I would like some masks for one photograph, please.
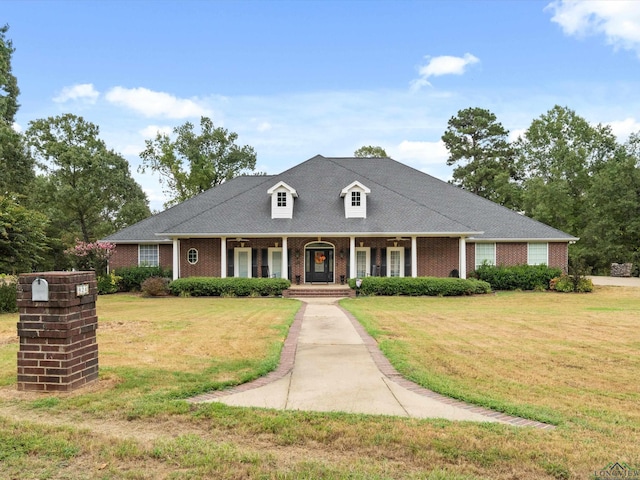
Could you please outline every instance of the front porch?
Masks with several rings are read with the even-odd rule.
[[[402,277],[435,276],[443,277],[450,276],[453,271],[463,279],[466,275],[467,260],[465,239],[452,237],[433,237],[410,235],[403,237],[358,236],[340,237],[335,236],[299,237],[258,237],[179,239],[173,239],[173,270],[175,278],[196,276],[288,278],[295,285],[323,284],[342,285],[349,278],[372,276],[393,276]]]

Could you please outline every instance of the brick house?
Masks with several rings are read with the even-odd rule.
[[[172,269],[174,278],[194,276],[230,277],[286,277],[296,283],[339,283],[350,277],[377,276],[465,276],[485,261],[498,265],[545,264],[567,270],[568,244],[579,239],[388,158],[329,158],[318,155],[278,175],[238,177],[103,239],[117,244],[109,268],[140,265],[158,265]]]

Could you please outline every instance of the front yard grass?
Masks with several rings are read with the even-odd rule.
[[[238,408],[217,404],[190,405],[183,400],[190,395],[247,381],[274,368],[287,330],[300,304],[296,300],[276,299],[171,298],[149,299],[126,295],[100,297],[98,304],[99,328],[100,382],[70,394],[40,395],[16,391],[17,315],[0,315],[0,478],[105,479],[280,478],[406,478],[462,480],[478,479],[589,478],[613,461],[640,468],[640,327],[640,289],[600,287],[591,295],[516,292],[477,297],[435,298],[372,297],[344,300],[340,303],[361,320],[400,371],[420,384],[455,397],[558,425],[553,431],[468,422]]]

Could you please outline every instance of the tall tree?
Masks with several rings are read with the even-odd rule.
[[[10,26],[6,25],[0,28],[0,120],[5,124],[11,125],[14,121],[18,108],[17,98],[19,94],[19,90],[16,77],[12,73],[11,60],[15,49],[11,40],[7,39],[6,36]]]
[[[382,147],[378,146],[374,146],[368,145],[370,146],[363,146],[358,149],[354,152],[354,157],[365,158],[388,158],[386,151]]]
[[[441,138],[449,152],[447,166],[455,165],[452,183],[478,195],[510,208],[518,209],[520,202],[519,176],[514,159],[513,149],[508,140],[509,133],[489,110],[475,107],[459,110],[456,116],[450,118],[447,129]]]
[[[22,136],[14,130],[13,126],[19,105],[17,99],[19,94],[19,90],[16,77],[12,73],[12,56],[15,50],[11,40],[6,38],[9,27],[6,25],[0,29],[0,172],[0,195],[12,193],[27,194],[29,185],[34,177],[33,161],[24,147]]]
[[[44,259],[43,256],[47,248],[46,243],[45,231],[47,220],[46,216],[38,212],[23,207],[7,196],[0,196],[0,273],[6,273],[13,274],[31,271],[40,265]]]
[[[99,127],[72,114],[65,115],[32,121],[26,135],[35,157],[46,174],[41,184],[43,192],[49,196],[44,204],[54,225],[59,226],[61,232],[65,232],[65,248],[76,242],[74,236],[86,242],[91,242],[150,215],[146,195],[131,176],[128,162],[122,156],[107,148],[104,142],[99,139]]]
[[[175,141],[165,134],[158,133],[154,139],[145,141],[146,147],[140,155],[143,161],[139,171],[143,173],[148,169],[160,175],[161,181],[165,186],[165,191],[171,198],[164,206],[169,206],[183,201],[243,173],[250,173],[254,171],[256,163],[256,155],[253,147],[236,145],[237,134],[220,127],[215,127],[211,119],[203,116],[200,121],[200,134],[194,133],[194,125],[189,122],[173,129]]]
[[[586,215],[585,194],[591,186],[592,174],[606,162],[612,158],[617,148],[617,143],[609,127],[600,125],[592,126],[572,110],[565,107],[554,106],[549,112],[534,120],[526,132],[516,143],[520,168],[524,175],[524,183],[523,206],[526,214],[538,220],[577,236],[581,236],[586,226]]]
[[[598,272],[607,272],[611,263],[624,263],[628,262],[636,264],[640,261],[640,246],[638,242],[640,234],[640,132],[630,136],[628,141],[617,149],[612,158],[600,164],[593,174],[590,187],[585,193],[585,207],[583,214],[586,219],[586,224],[581,236],[581,240],[574,248],[575,254],[583,259]]]

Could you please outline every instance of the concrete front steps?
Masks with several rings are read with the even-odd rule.
[[[346,285],[322,284],[307,284],[305,285],[293,285],[288,289],[283,291],[283,297],[287,298],[314,297],[355,297],[357,293]]]

